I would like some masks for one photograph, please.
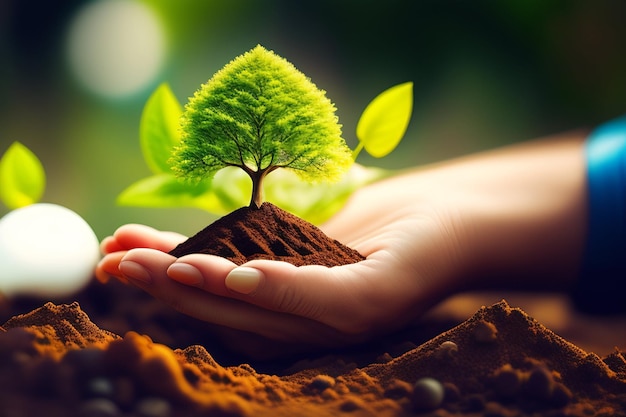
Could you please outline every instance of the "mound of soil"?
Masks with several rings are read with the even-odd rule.
[[[311,265],[337,266],[361,261],[365,258],[356,251],[329,237],[312,224],[265,201],[260,208],[243,207],[219,219],[172,250],[169,254],[178,257],[193,253],[202,253],[216,255],[229,259],[239,265],[254,259],[265,259],[287,261],[297,266]]]
[[[626,417],[626,352],[617,348],[603,359],[563,339],[518,308],[512,308],[504,301],[480,309],[466,321],[410,328],[396,334],[340,350],[300,352],[285,344],[274,343],[268,352],[283,354],[268,360],[252,359],[231,349],[234,344],[250,342],[250,334],[240,340],[208,324],[180,314],[139,289],[114,280],[103,284],[94,281],[64,304],[44,303],[35,299],[0,300],[0,317],[7,321],[0,328],[0,416],[97,417],[296,416],[402,417],[407,416],[466,417]],[[297,264],[339,265],[361,261],[361,254],[327,237],[319,229],[265,202],[261,209],[243,208],[219,220],[173,250],[171,254],[208,253],[226,257],[239,265],[252,259],[277,259]]]
[[[626,416],[626,361],[624,353],[618,350],[604,359],[582,350],[553,333],[522,311],[502,301],[490,307],[483,307],[465,322],[396,357],[387,352],[371,363],[363,366],[332,356],[312,362],[303,362],[277,373],[261,373],[248,364],[223,366],[202,346],[196,345],[175,349],[153,341],[151,337],[130,330],[123,337],[95,326],[77,303],[62,305],[47,304],[28,313],[11,318],[0,329],[0,398],[3,416],[45,415],[50,416],[309,416],[505,416]]]

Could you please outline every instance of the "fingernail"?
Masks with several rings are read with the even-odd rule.
[[[225,284],[228,289],[243,294],[251,294],[256,290],[263,276],[262,272],[256,269],[248,267],[236,267],[225,277]]]
[[[128,278],[146,283],[150,283],[152,279],[147,269],[146,269],[141,265],[133,261],[122,261],[119,265],[119,270]]]
[[[204,279],[200,271],[195,267],[189,264],[181,262],[175,262],[168,268],[167,273],[170,277],[174,278],[177,282],[183,283],[187,285],[199,286],[203,284]]]

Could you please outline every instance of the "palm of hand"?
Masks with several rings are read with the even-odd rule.
[[[122,226],[115,234],[102,242],[102,250],[106,255],[98,267],[97,275],[102,278],[111,275],[126,279],[177,310],[207,322],[292,346],[332,346],[358,342],[401,327],[452,291],[452,271],[456,262],[452,217],[422,204],[410,195],[398,202],[398,194],[383,187],[372,186],[358,192],[345,208],[323,227],[328,234],[361,252],[368,258],[360,263],[330,268],[313,265],[298,267],[283,262],[259,260],[250,262],[245,265],[260,271],[263,278],[257,290],[250,294],[235,293],[225,286],[225,277],[237,266],[226,259],[208,255],[190,255],[178,259],[165,253],[183,240],[183,236],[138,225]],[[239,348],[255,346],[249,343],[238,344]]]

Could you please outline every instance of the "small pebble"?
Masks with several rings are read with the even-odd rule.
[[[113,384],[109,379],[102,377],[98,377],[89,380],[85,387],[85,393],[90,397],[96,397],[111,398],[114,394],[115,390]]]
[[[482,320],[476,323],[473,334],[476,341],[480,343],[492,343],[496,341],[497,337],[497,328],[493,323]]]
[[[317,391],[322,391],[335,385],[335,379],[330,376],[321,374],[314,377],[309,384],[310,388],[311,388]]]
[[[138,402],[135,408],[135,412],[138,417],[167,417],[171,416],[172,408],[169,402],[162,398],[150,397],[148,398],[144,398]]]
[[[121,412],[114,402],[108,399],[100,398],[96,398],[94,399],[88,400],[79,405],[78,410],[77,417],[117,417],[121,416]]]
[[[365,404],[361,398],[354,396],[348,396],[339,406],[340,410],[344,412],[353,412],[357,410],[366,408]]]
[[[320,397],[327,401],[334,400],[338,399],[340,396],[335,390],[331,389],[325,389],[325,390],[321,392]]]
[[[522,383],[522,377],[521,372],[515,369],[514,370],[510,364],[505,364],[495,373],[493,381],[495,393],[502,399],[510,399],[514,397],[519,393]]]
[[[461,393],[459,389],[455,384],[450,382],[447,382],[443,384],[444,388],[444,398],[445,402],[450,403],[455,403],[461,400]]]
[[[334,391],[338,393],[339,394],[346,394],[350,393],[350,389],[346,383],[344,382],[340,382],[338,381],[336,385],[333,387]]]
[[[571,391],[564,385],[560,383],[556,383],[554,387],[552,394],[551,400],[550,401],[552,405],[558,408],[564,407],[568,405],[572,401],[573,395]]]
[[[415,410],[421,410],[425,411],[437,409],[443,403],[444,397],[444,387],[437,379],[425,377],[418,380],[413,387],[412,402]]]
[[[455,359],[458,354],[458,345],[451,341],[444,341],[438,348],[436,352],[437,357],[441,359],[448,360]]]
[[[526,390],[531,397],[541,400],[548,400],[552,395],[554,387],[554,381],[550,372],[546,369],[542,367],[536,367],[531,372],[526,382],[525,386]]]

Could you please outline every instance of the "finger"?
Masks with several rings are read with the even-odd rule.
[[[167,273],[170,278],[182,284],[196,287],[216,295],[223,296],[230,296],[229,291],[225,284],[224,279],[237,265],[231,261],[225,258],[217,256],[205,254],[191,254],[179,258],[168,268]]]
[[[183,313],[207,322],[254,333],[274,340],[314,342],[321,345],[332,345],[344,340],[344,336],[334,329],[319,323],[299,317],[267,310],[245,302],[212,294],[201,289],[182,284],[167,276],[167,271],[177,258],[159,251],[148,249],[135,249],[128,252],[123,258],[120,264],[120,271],[136,285],[160,300]]]
[[[356,263],[329,268],[311,265],[298,267],[282,262],[259,260],[249,262],[240,267],[233,269],[226,278],[226,285],[231,291],[232,297],[272,310],[301,316],[324,323],[348,335],[366,337],[382,331],[389,331],[401,324],[410,308],[415,308],[415,281],[413,275],[394,265],[397,261],[394,255],[383,250],[373,254],[366,260]],[[241,288],[243,292],[237,291],[238,272],[244,268]],[[251,281],[258,282],[256,288],[250,290],[253,285]],[[396,276],[389,276],[389,270],[395,271]]]
[[[127,224],[117,229],[113,236],[116,244],[107,241],[105,249],[109,247],[119,250],[127,250],[137,248],[147,248],[159,250],[163,252],[168,252],[187,238],[180,234],[173,232],[162,232],[148,226],[137,224]]]
[[[305,317],[328,324],[345,332],[352,333],[355,329],[353,321],[355,314],[354,308],[359,308],[361,303],[358,277],[363,275],[366,271],[365,261],[360,263],[330,268],[317,265],[311,265],[298,267],[284,262],[259,260],[249,262],[230,272],[224,281],[227,287],[236,297],[264,308]]]
[[[105,283],[112,277],[114,277],[125,283],[129,282],[128,281],[119,270],[119,265],[121,260],[126,253],[125,251],[120,251],[109,254],[103,257],[99,262],[96,267],[95,273],[96,277],[100,282]]]
[[[106,255],[107,254],[124,250],[118,243],[116,239],[112,236],[107,236],[101,241],[100,245],[100,249],[101,253]]]
[[[194,255],[181,258],[168,269],[171,276],[184,272],[189,274],[188,278],[175,277],[180,282],[192,282],[196,286],[215,295],[237,299],[257,306],[263,309],[297,316],[316,321],[350,334],[365,332],[373,309],[368,307],[367,292],[362,289],[367,282],[366,277],[376,263],[365,261],[355,264],[331,268],[313,265],[297,267],[285,262],[261,260],[252,261],[238,267],[222,258],[203,255]]]

